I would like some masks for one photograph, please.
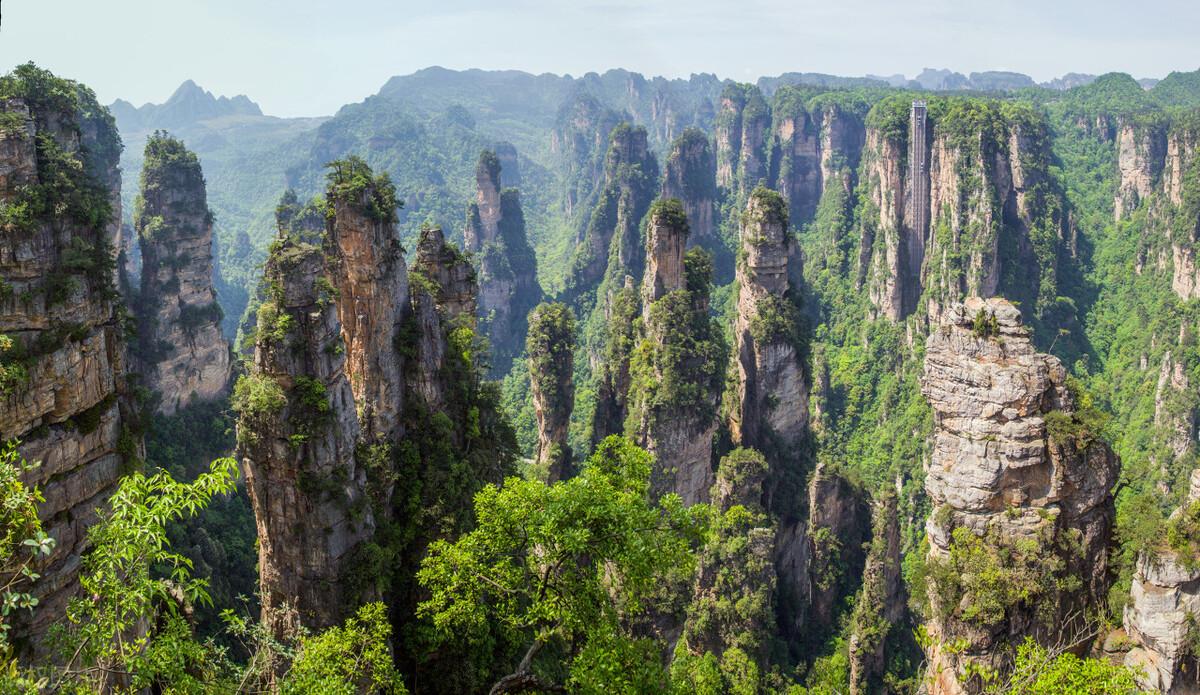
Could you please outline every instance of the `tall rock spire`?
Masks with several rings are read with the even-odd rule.
[[[499,155],[485,150],[480,156],[476,171],[476,200],[468,207],[466,228],[464,234],[465,249],[475,255],[479,278],[479,304],[480,330],[488,337],[492,347],[492,370],[495,375],[506,375],[523,344],[528,311],[541,300],[542,293],[537,281],[537,265],[534,252],[528,241],[519,192],[511,188],[501,188],[503,172]]]
[[[575,391],[573,376],[575,339],[575,318],[569,307],[560,303],[543,303],[534,309],[529,318],[529,331],[526,344],[530,380],[538,431],[537,462],[545,467],[551,482],[571,477],[572,453],[568,444],[568,429],[573,406]]]
[[[229,345],[220,332],[222,314],[213,285],[213,255],[212,216],[207,206],[204,179],[199,160],[182,142],[159,131],[147,140],[135,221],[142,257],[142,271],[138,313],[140,349],[147,387],[159,394],[158,411],[170,415],[193,399],[213,399],[226,390],[231,372]]]
[[[1119,461],[1094,429],[1096,418],[1079,403],[1068,386],[1066,372],[1057,358],[1036,352],[1016,308],[1006,300],[971,298],[950,308],[939,327],[927,338],[922,390],[934,411],[935,429],[932,454],[926,470],[926,489],[934,510],[927,523],[930,618],[926,625],[932,640],[927,652],[932,694],[977,691],[966,670],[970,662],[1002,671],[1009,665],[1011,646],[1030,636],[1046,643],[1073,643],[1089,611],[1102,610],[1108,589],[1108,549],[1114,514],[1112,492]]]
[[[605,162],[605,183],[598,201],[580,240],[568,279],[568,293],[575,298],[596,288],[606,276],[619,283],[624,274],[640,278],[644,251],[641,241],[639,226],[658,189],[658,165],[647,143],[647,134],[644,128],[623,124],[612,130]]]
[[[326,197],[333,210],[327,226],[326,252],[330,259],[330,280],[340,290],[335,300],[345,344],[347,374],[356,400],[364,409],[363,428],[369,436],[392,441],[402,433],[401,414],[404,395],[401,357],[394,346],[408,303],[407,268],[395,226],[399,202],[387,174],[374,175],[362,159],[351,157],[332,163]]]
[[[260,579],[264,617],[278,635],[295,623],[317,630],[339,623],[359,596],[345,595],[348,585],[342,579],[359,544],[371,538],[376,524],[367,497],[366,469],[356,460],[361,435],[354,396],[347,375],[341,328],[321,248],[285,237],[274,246],[263,273],[271,294],[259,308],[254,361],[250,374],[239,379],[233,399],[238,413],[238,452],[257,519]]]
[[[706,501],[713,482],[712,443],[727,361],[727,346],[719,328],[709,314],[712,270],[711,257],[702,249],[694,249],[684,256],[688,227],[682,204],[676,199],[656,201],[648,214],[646,240],[647,270],[644,281],[642,330],[630,360],[630,384],[627,396],[628,414],[624,430],[657,458],[651,481],[652,494],[677,493],[688,504]]]
[[[771,443],[777,441],[780,454],[797,451],[807,431],[808,385],[800,354],[801,328],[798,304],[802,271],[799,250],[789,230],[786,204],[778,193],[761,187],[752,193],[742,220],[741,246],[744,259],[737,271],[738,309],[734,332],[737,369],[736,405],[731,413],[731,427],[735,441],[761,449],[772,462]]]
[[[716,164],[709,141],[704,132],[696,128],[687,128],[672,144],[664,169],[664,177],[661,196],[665,199],[678,198],[683,204],[690,231],[688,242],[690,246],[700,246],[715,252],[723,243],[717,236],[715,213],[716,183],[715,178]]]

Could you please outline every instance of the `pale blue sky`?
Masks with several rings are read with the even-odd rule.
[[[1200,68],[1200,3],[1195,0],[685,0],[439,0],[432,2],[361,0],[4,0],[0,37],[0,72],[29,60],[93,86],[104,103],[120,97],[136,103],[161,102],[188,77],[216,94],[247,94],[272,115],[324,115],[375,92],[390,77],[428,66],[498,68],[575,74],[617,67],[673,77],[704,71],[743,80],[792,70],[850,75],[903,73],[911,77],[927,65],[961,71],[1009,69],[1045,80],[1069,71],[1098,73],[1119,70],[1141,77],[1160,77],[1173,70]]]

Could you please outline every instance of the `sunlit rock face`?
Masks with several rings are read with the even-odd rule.
[[[960,528],[990,544],[1038,544],[1037,567],[1082,581],[1063,583],[1054,595],[1041,596],[1032,604],[1003,605],[993,621],[974,620],[962,609],[981,599],[968,593],[953,605],[931,585],[932,619],[925,625],[934,641],[928,652],[933,693],[975,692],[977,684],[964,676],[968,662],[1004,670],[1012,657],[1008,646],[1030,636],[1049,643],[1078,629],[1087,611],[1101,609],[1108,590],[1108,552],[1114,515],[1111,491],[1119,463],[1109,447],[1075,418],[1077,405],[1068,388],[1066,371],[1057,358],[1035,350],[1017,309],[1008,300],[971,298],[951,307],[927,340],[922,389],[933,410],[935,423],[932,455],[926,469],[926,486],[934,511],[927,523],[930,562],[945,562],[963,541],[954,532]],[[961,650],[944,647],[961,639],[968,646]]]

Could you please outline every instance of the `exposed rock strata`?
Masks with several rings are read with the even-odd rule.
[[[715,145],[717,164],[716,181],[720,188],[740,194],[747,193],[758,184],[765,183],[768,174],[766,146],[770,120],[770,110],[760,90],[754,85],[729,83],[722,92],[715,125]]]
[[[412,363],[406,366],[408,383],[428,412],[440,412],[452,396],[443,374],[449,347],[447,333],[456,328],[475,328],[477,287],[474,271],[468,259],[456,248],[446,243],[441,228],[426,227],[421,230],[416,259],[410,277],[412,281],[410,288],[411,318],[415,340]]]
[[[808,381],[800,351],[801,328],[798,304],[802,270],[799,250],[788,226],[786,202],[776,193],[760,187],[751,194],[740,228],[742,257],[736,273],[737,311],[734,327],[735,384],[730,394],[729,425],[733,443],[763,451],[770,468],[765,491],[767,510],[779,519],[776,546],[781,625],[792,636],[799,635],[812,598],[811,578],[812,552],[807,523],[801,516],[803,502],[801,482],[808,431]]]
[[[119,178],[114,175],[121,146],[113,121],[88,88],[22,65],[10,87],[29,96],[0,100],[0,197],[2,205],[19,205],[32,190],[46,193],[49,210],[31,206],[28,218],[14,217],[0,227],[0,343],[12,343],[0,350],[0,440],[19,439],[19,453],[28,461],[42,464],[22,477],[26,484],[40,487],[45,500],[38,508],[44,530],[57,542],[54,551],[37,570],[43,576],[29,589],[40,601],[33,615],[18,615],[9,639],[27,639],[35,651],[42,652],[40,637],[63,615],[68,599],[77,592],[81,553],[86,549],[86,532],[114,490],[122,471],[141,455],[141,441],[132,431],[126,376],[125,328],[116,312],[112,236],[120,217],[111,202],[119,199]],[[55,176],[75,187],[81,196],[66,201],[39,187],[39,181]],[[33,94],[40,82],[77,96],[76,104],[56,104]]]
[[[1119,464],[1113,452],[1088,429],[1067,386],[1066,371],[1056,357],[1035,352],[1017,309],[1006,300],[972,298],[947,310],[942,324],[927,339],[922,389],[934,411],[935,427],[932,456],[926,471],[926,486],[934,511],[927,523],[931,563],[949,563],[950,572],[971,543],[981,543],[991,552],[1009,553],[1001,571],[1037,578],[1038,594],[1028,602],[988,604],[982,609],[971,608],[995,597],[976,595],[952,577],[929,586],[933,619],[927,625],[933,644],[928,653],[931,693],[976,692],[977,683],[961,680],[968,661],[1003,670],[1011,657],[1010,647],[1029,635],[1046,642],[1075,640],[1085,612],[1102,607],[1108,588],[1108,549],[1114,514],[1111,490]],[[1022,543],[1038,547],[1034,554],[1012,549]],[[965,649],[951,651],[943,645],[962,639]],[[1080,582],[1058,582],[1062,577],[1077,577]]]
[[[706,501],[713,482],[712,445],[725,369],[725,344],[716,325],[710,317],[711,265],[705,252],[696,249],[684,257],[688,228],[683,206],[677,199],[656,202],[649,213],[647,227],[647,271],[644,277],[642,335],[630,363],[631,380],[626,431],[656,457],[651,480],[651,494],[677,493],[687,505]]]
[[[1151,551],[1141,553],[1138,559],[1131,588],[1130,600],[1124,611],[1124,628],[1137,645],[1126,656],[1126,664],[1141,671],[1143,688],[1169,695],[1194,695],[1200,692],[1200,681],[1190,635],[1195,629],[1195,621],[1200,615],[1200,567],[1187,562],[1170,550]],[[1200,470],[1192,472],[1190,489],[1183,508],[1176,512],[1176,516],[1186,513],[1189,506],[1200,500]]]
[[[146,386],[158,396],[158,411],[168,416],[195,399],[208,401],[221,395],[227,388],[231,371],[229,344],[221,334],[221,311],[214,291],[212,216],[207,206],[205,183],[199,160],[179,140],[158,133],[147,141],[135,224],[142,259],[141,286],[138,309],[140,350],[139,354]]]
[[[331,259],[330,280],[338,289],[336,304],[346,351],[346,371],[357,403],[364,409],[362,427],[368,437],[395,440],[402,432],[401,414],[404,395],[403,364],[395,346],[395,339],[408,306],[407,268],[395,227],[395,211],[380,209],[395,202],[379,201],[382,191],[378,181],[359,189],[332,186],[329,201],[334,210],[327,227],[326,254]]]
[[[1002,112],[998,101],[969,106],[976,114],[952,111],[939,121],[930,116],[927,172],[913,171],[905,165],[908,129],[900,136],[884,133],[878,126],[868,129],[864,167],[870,212],[863,221],[864,257],[869,257],[869,294],[880,316],[900,321],[921,308],[935,325],[946,307],[964,297],[1006,295],[1034,309],[1056,297],[1059,247],[1064,234],[1063,203],[1050,178],[1047,127],[1042,117],[1030,112],[1013,115]],[[919,205],[928,212],[918,230],[915,214]],[[928,200],[914,200],[914,191],[929,189]],[[915,177],[928,176],[927,183],[917,187]],[[981,129],[976,122],[982,118],[988,125]]]
[[[337,309],[332,300],[321,248],[285,238],[275,247],[263,274],[276,293],[260,307],[253,372],[239,383],[236,401],[251,398],[251,389],[258,390],[260,402],[270,393],[277,393],[273,407],[255,408],[242,402],[238,448],[257,523],[263,615],[279,634],[292,620],[312,630],[340,623],[359,597],[345,594],[347,587],[342,575],[349,569],[355,547],[372,537],[375,524],[367,497],[366,471],[356,458],[361,435],[355,400],[349,383]]]
[[[786,205],[777,193],[761,188],[750,197],[741,230],[741,247],[744,258],[737,271],[737,311],[734,329],[737,370],[736,405],[731,414],[731,428],[735,442],[765,450],[769,447],[780,452],[795,452],[806,435],[808,411],[808,384],[798,349],[799,323],[798,301],[802,273],[800,251],[789,230]]]

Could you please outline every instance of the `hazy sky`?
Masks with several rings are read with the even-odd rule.
[[[1161,77],[1171,71],[1200,68],[1200,3],[1196,0],[519,0],[437,0],[420,2],[375,0],[1,0],[3,13],[0,29],[0,73],[29,60],[94,87],[103,103],[121,97],[137,104],[162,101],[187,77],[216,94],[247,94],[272,115],[322,115],[372,94],[390,77],[428,66],[506,68],[577,75],[617,67],[673,77],[702,71],[742,80],[793,70],[847,75],[916,73],[926,66],[961,70],[1015,69],[1042,81],[1067,72],[1127,71],[1137,77]]]

